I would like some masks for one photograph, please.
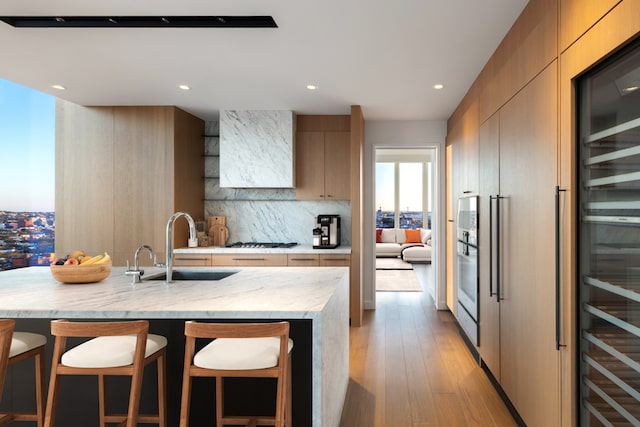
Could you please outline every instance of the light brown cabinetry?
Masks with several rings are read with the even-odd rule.
[[[173,258],[174,262],[173,266],[194,266],[207,267],[212,265],[212,255],[202,254],[174,254]]]
[[[262,254],[258,253],[252,254],[246,253],[248,254],[215,254],[211,255],[211,265],[216,266],[287,266],[287,254]]]
[[[321,254],[319,259],[320,263],[320,266],[350,266],[350,256],[346,254],[341,255]]]
[[[319,258],[321,257],[317,254],[289,254],[287,257],[287,266],[319,266],[320,264]]]
[[[499,279],[499,302],[494,303],[496,296],[489,297],[487,286],[489,249],[486,244],[486,236],[481,238],[481,253],[486,255],[481,265],[481,319],[480,352],[491,366],[499,366],[496,377],[523,420],[530,426],[551,426],[560,424],[560,351],[556,349],[555,332],[555,260],[554,256],[555,228],[555,188],[558,183],[557,66],[556,60],[499,110],[499,120],[494,116],[481,127],[481,158],[489,162],[482,165],[483,189],[489,195],[500,196],[499,210],[495,204],[493,229],[499,228],[500,232],[492,237],[500,250],[492,255],[500,261],[493,266],[496,275],[493,280],[495,293]],[[495,166],[496,144],[499,144],[499,168]],[[480,233],[489,234],[488,223]],[[499,175],[499,187],[496,187],[496,169]],[[488,211],[488,201],[485,195],[483,204]],[[496,350],[499,344],[499,362]]]
[[[115,265],[124,265],[127,260],[131,261],[136,248],[144,243],[152,246],[161,261],[164,257],[166,220],[176,211],[186,211],[196,218],[203,215],[204,181],[203,141],[204,121],[174,107],[85,107],[58,100],[56,115],[56,180],[62,184],[56,186],[56,251],[65,252],[80,248],[93,253],[109,252]],[[177,221],[174,228],[175,247],[186,246],[187,230],[186,221]]]
[[[234,254],[200,254],[180,253],[174,255],[174,266],[297,266],[350,266],[350,256],[347,254],[262,254],[258,253]]]
[[[494,198],[499,197],[500,189],[499,181],[500,137],[500,112],[496,113],[480,126],[479,137],[479,236],[479,252],[482,256],[479,263],[479,310],[481,314],[479,318],[479,350],[482,358],[498,382],[501,378],[500,361],[500,309],[497,293],[498,282],[497,278],[498,264],[496,247],[497,241],[496,225],[498,201]]]
[[[350,133],[334,131],[309,131],[296,133],[296,197],[300,200],[350,200]]]

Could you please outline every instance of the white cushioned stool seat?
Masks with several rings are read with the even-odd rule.
[[[166,427],[166,389],[165,374],[167,339],[159,335],[149,334],[149,320],[103,321],[80,321],[52,320],[51,325],[51,333],[55,338],[51,368],[51,376],[45,414],[44,427],[54,427],[58,401],[60,378],[66,375],[87,375],[96,376],[98,381],[98,426],[105,427],[115,423],[120,426],[134,427],[140,424],[156,424],[160,427]],[[156,363],[157,371],[155,390],[157,394],[157,412],[140,413],[140,401],[145,367]],[[108,405],[107,398],[124,400],[124,393],[107,393],[109,378],[116,376],[130,376],[127,411],[109,411],[112,405]],[[85,341],[67,350],[67,345],[75,345],[68,338],[79,338]],[[96,424],[84,419],[84,425],[96,425]]]
[[[61,359],[62,364],[73,367],[82,368],[101,368],[127,366],[133,364],[136,345],[136,335],[128,335],[126,336],[107,336],[97,337],[75,347],[64,353]],[[152,334],[148,334],[146,346],[145,357],[148,357],[167,345],[167,339],[162,336]]]
[[[217,338],[194,355],[194,365],[205,369],[237,370],[264,369],[277,366],[278,362],[280,339],[276,337],[269,337],[265,338]],[[291,352],[293,345],[293,340],[288,339],[288,351]]]
[[[13,410],[9,412],[5,409],[0,411],[0,426],[11,425],[15,422],[27,421],[34,422],[39,427],[43,426],[45,411],[44,403],[45,395],[45,347],[47,340],[45,336],[39,334],[26,332],[15,332],[16,321],[12,319],[0,319],[0,403],[2,400],[7,368],[28,360],[34,360],[35,386],[35,410],[27,412]],[[22,384],[18,387],[14,387],[12,399],[18,402],[26,400],[23,391],[26,387]],[[16,383],[24,383],[23,379],[17,378]],[[22,374],[16,373],[18,377]]]
[[[13,335],[10,347],[9,358],[13,357],[17,355],[21,354],[46,344],[46,337],[42,335],[33,333],[25,332],[14,332]]]
[[[193,377],[215,377],[215,403],[216,427],[228,425],[291,427],[291,354],[294,344],[293,340],[289,338],[289,323],[285,321],[261,323],[212,323],[189,321],[185,322],[185,345],[180,427],[188,427]],[[276,381],[275,414],[246,415],[248,414],[235,415],[226,413],[224,402],[224,382],[230,378],[269,378]],[[208,342],[196,353],[196,341],[202,342],[204,340]],[[249,401],[245,412],[252,412],[251,406],[253,402]]]

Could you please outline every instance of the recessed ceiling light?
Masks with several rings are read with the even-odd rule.
[[[191,90],[191,87],[187,85],[183,84],[179,85],[178,87],[181,89],[186,91]]]
[[[444,85],[442,84],[434,84],[433,88],[437,90],[439,90],[444,88]]]
[[[55,84],[51,86],[53,88],[59,90],[63,90],[67,89],[63,86],[58,84]]]
[[[624,88],[624,91],[628,93],[633,92],[639,89],[640,89],[640,86],[631,86]]]
[[[305,87],[309,90],[317,90],[318,88],[318,86],[316,85],[310,84]]]

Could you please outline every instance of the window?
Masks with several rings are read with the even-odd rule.
[[[431,157],[432,149],[376,149],[376,228],[403,228],[408,229],[431,228],[431,195],[429,183],[431,182]],[[424,218],[427,218],[427,225],[424,224]]]
[[[35,265],[48,265],[49,256],[54,247],[55,139],[55,98],[5,80],[0,79],[0,148],[3,154],[3,161],[0,170],[0,263],[0,270],[24,267]]]
[[[395,163],[380,162],[376,164],[376,204],[377,208],[376,217],[376,228],[394,228],[396,221],[395,196]]]

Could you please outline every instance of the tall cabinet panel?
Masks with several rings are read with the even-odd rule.
[[[556,60],[500,110],[500,249],[501,253],[500,290],[500,372],[501,384],[527,426],[551,426],[560,424],[560,387],[559,354],[555,342],[555,262],[554,253],[555,229],[555,190],[557,180],[557,65]]]
[[[58,99],[56,103],[55,206],[56,218],[55,251],[63,256],[63,252],[70,252],[77,249],[82,249],[94,254],[106,251],[113,253],[114,247],[113,232],[114,194],[113,107],[100,107],[89,109]]]
[[[161,260],[165,252],[165,223],[173,212],[183,210],[195,217],[204,216],[204,200],[203,121],[175,107],[85,107],[58,100],[56,122],[56,176],[58,184],[56,188],[56,251],[62,253],[81,248],[91,253],[110,252],[115,265],[125,265],[127,260],[131,261],[136,248],[143,244],[151,245]],[[174,246],[187,246],[187,234],[186,222],[179,221],[174,228]]]
[[[498,200],[500,189],[499,181],[500,155],[500,114],[498,111],[480,126],[479,137],[479,224],[479,253],[483,255],[479,263],[479,327],[480,333],[479,350],[482,358],[496,379],[500,383],[500,313],[497,289],[498,285],[497,275],[498,269],[497,234],[497,216]]]
[[[128,251],[142,244],[151,245],[156,252],[164,252],[164,240],[158,230],[162,230],[171,214],[171,204],[167,196],[173,193],[173,166],[172,161],[173,141],[172,110],[164,107],[150,107],[142,109],[135,107],[117,107],[115,111],[115,128],[114,151],[117,161],[116,170],[127,173],[117,173],[114,178],[115,198],[115,206],[127,206],[127,209],[116,209],[114,213],[114,221],[117,226],[117,236],[114,253],[115,257],[120,259],[132,256]]]

